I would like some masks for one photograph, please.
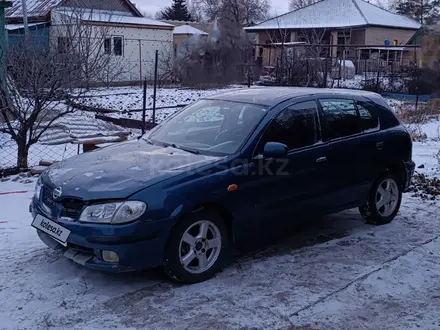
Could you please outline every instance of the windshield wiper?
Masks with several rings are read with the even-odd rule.
[[[200,154],[200,152],[199,151],[186,148],[183,147],[175,144],[174,142],[173,144],[169,144],[169,146],[173,147],[173,148],[182,150],[188,152],[195,154]]]
[[[151,139],[147,138],[141,137],[143,140],[149,144],[154,145],[154,144]]]

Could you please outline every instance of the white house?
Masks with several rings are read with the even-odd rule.
[[[90,54],[97,52],[103,56],[111,57],[110,65],[102,73],[103,77],[94,77],[98,80],[105,79],[120,83],[130,83],[139,81],[144,77],[151,78],[154,71],[155,50],[159,50],[159,59],[165,58],[169,59],[169,55],[173,48],[173,25],[144,17],[129,0],[26,0],[31,33],[37,38],[41,38],[41,44],[47,44],[54,48],[60,53],[66,52],[72,40],[88,38],[94,40],[93,50],[89,50]],[[7,11],[8,33],[8,39],[10,43],[16,42],[24,35],[21,1],[14,1],[13,7]]]

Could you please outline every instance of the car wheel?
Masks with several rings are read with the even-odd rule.
[[[209,211],[203,210],[190,215],[177,224],[171,233],[165,250],[164,269],[166,274],[172,279],[179,282],[188,283],[195,283],[207,280],[220,270],[222,266],[227,253],[228,241],[228,233],[223,220],[217,213]]]
[[[402,190],[395,176],[391,174],[387,174],[376,181],[371,190],[369,198],[366,204],[359,208],[361,214],[367,221],[369,223],[377,225],[389,224],[395,217],[399,210],[402,198]]]

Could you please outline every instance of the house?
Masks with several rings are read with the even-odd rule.
[[[97,49],[103,55],[112,56],[108,68],[101,78],[96,77],[97,83],[106,83],[129,84],[138,82],[146,76],[153,77],[155,52],[172,52],[173,36],[174,25],[151,19],[145,18],[129,0],[26,0],[30,35],[41,45],[50,47],[61,54],[66,53],[69,46],[71,36],[67,36],[70,25],[80,24],[82,29],[90,29],[89,38],[103,42]],[[8,37],[8,43],[12,45],[23,39],[24,30],[21,0],[16,0],[6,13]],[[77,38],[76,34],[71,38]]]
[[[213,23],[209,23],[197,22],[189,21],[169,20],[163,20],[163,22],[173,25],[176,27],[184,25],[188,25],[192,27],[207,33],[209,34],[211,31],[213,27]]]
[[[373,54],[379,54],[380,58],[403,60],[406,44],[421,27],[419,23],[407,17],[389,12],[363,0],[322,0],[322,1],[268,20],[244,29],[249,33],[254,33],[257,46],[255,57],[264,65],[272,65],[280,53],[273,49],[282,44],[307,42],[307,44],[320,45],[324,52],[318,55],[323,57],[342,58],[352,60],[367,59]]]
[[[187,39],[196,37],[197,38],[201,38],[202,40],[206,40],[209,34],[190,25],[181,25],[175,27],[173,33],[173,41],[174,47],[176,47]]]

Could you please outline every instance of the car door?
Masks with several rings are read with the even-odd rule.
[[[355,101],[353,99],[341,98],[319,98],[324,141],[328,142],[330,147],[328,158],[331,176],[329,178],[332,188],[332,192],[327,200],[329,211],[336,211],[345,208],[350,205],[354,205],[362,198],[363,186],[363,181],[362,177],[359,173],[365,170],[364,157],[361,145],[361,139],[362,129]]]
[[[322,137],[317,106],[315,100],[296,103],[288,106],[275,117],[268,126],[258,144],[255,153],[261,189],[266,192],[260,203],[264,213],[273,216],[285,217],[290,220],[299,219],[299,213],[306,213],[312,211],[320,212],[320,198],[328,192],[329,186],[326,180],[330,174],[327,159],[329,149],[328,145],[322,142]],[[264,146],[269,142],[276,142],[285,144],[289,150],[286,159],[266,159],[263,154]]]

